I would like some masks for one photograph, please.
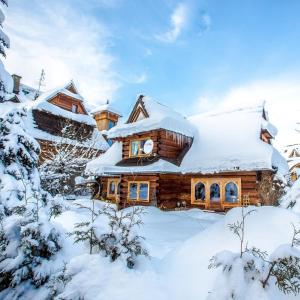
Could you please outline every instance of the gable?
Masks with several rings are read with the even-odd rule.
[[[68,96],[61,93],[59,93],[56,95],[51,99],[48,102],[61,108],[68,111],[73,112],[72,110],[74,106],[76,107],[77,111],[76,113],[78,114],[82,114],[87,115],[87,112],[82,102],[74,98]]]
[[[140,95],[126,123],[133,123],[140,120],[147,118],[149,118],[149,115],[147,111],[143,102],[143,95]]]

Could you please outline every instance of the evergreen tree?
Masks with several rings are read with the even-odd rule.
[[[31,284],[37,287],[42,285],[47,282],[51,274],[51,261],[55,255],[61,248],[62,243],[59,233],[49,219],[49,211],[44,200],[44,195],[40,188],[40,180],[37,168],[38,158],[40,150],[39,146],[35,139],[28,135],[24,129],[23,119],[26,115],[26,111],[16,109],[0,120],[0,232],[1,241],[0,246],[0,292],[8,294],[13,292],[16,298],[22,297],[22,282],[26,285]]]
[[[2,102],[5,100],[5,96],[7,93],[11,93],[12,89],[12,79],[10,75],[5,69],[3,62],[0,59],[0,102]],[[2,29],[5,18],[4,14],[1,8],[0,9],[0,55],[2,55],[5,59],[6,55],[5,48],[9,48],[10,46],[10,42],[8,37],[4,32]],[[0,4],[4,6],[8,6],[8,1],[6,0],[0,0]]]

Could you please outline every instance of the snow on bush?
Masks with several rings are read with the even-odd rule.
[[[211,259],[209,268],[222,268],[222,273],[216,282],[215,288],[207,299],[247,299],[249,290],[253,300],[254,294],[257,299],[261,297],[264,289],[275,283],[279,290],[286,294],[292,293],[296,295],[300,293],[300,250],[296,248],[300,243],[298,236],[300,232],[294,226],[294,232],[291,244],[280,245],[268,258],[268,253],[255,247],[248,248],[248,243],[245,239],[245,223],[246,219],[251,213],[255,213],[255,210],[241,208],[241,218],[229,225],[229,229],[238,237],[240,246],[238,252],[234,252],[226,250],[218,253]]]
[[[51,144],[53,148],[51,153],[47,153],[47,158],[39,168],[40,174],[41,172],[42,187],[54,196],[58,194],[65,195],[71,194],[74,189],[74,181],[75,177],[81,174],[88,161],[93,160],[98,154],[98,150],[94,148],[97,141],[95,136],[88,138],[79,133],[75,126],[70,122],[65,122],[61,135],[56,141]],[[85,139],[85,147],[82,146],[82,140]],[[74,141],[74,143],[70,144],[70,140]]]
[[[118,211],[115,206],[108,205],[104,206],[101,210],[95,211],[94,200],[92,208],[78,204],[80,208],[87,209],[90,211],[91,217],[89,221],[75,224],[74,231],[69,235],[73,235],[75,243],[88,241],[89,247],[89,253],[92,254],[94,249],[98,252],[101,252],[113,262],[119,259],[125,262],[128,268],[133,268],[136,262],[136,258],[141,255],[148,256],[148,251],[144,249],[142,241],[143,237],[135,233],[134,229],[142,224],[141,216],[144,212],[143,207],[134,207],[130,210],[124,211],[125,210]]]
[[[288,191],[282,198],[280,202],[280,206],[291,210],[297,213],[300,213],[300,177],[292,186]]]

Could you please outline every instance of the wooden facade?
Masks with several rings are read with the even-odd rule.
[[[70,134],[76,134],[76,140],[83,141],[91,138],[94,128],[93,126],[72,120],[43,111],[34,109],[32,112],[34,120],[37,126],[37,128],[52,135],[57,136],[62,136],[62,130],[68,125],[70,129]]]
[[[275,172],[271,170],[257,171],[241,171],[237,168],[236,170],[211,174],[186,174],[164,171],[148,173],[141,173],[142,167],[148,166],[159,160],[163,160],[179,167],[183,159],[193,144],[193,138],[163,128],[146,131],[142,131],[143,125],[140,132],[113,139],[122,143],[122,160],[116,163],[115,167],[123,167],[118,175],[113,176],[120,186],[118,192],[108,199],[116,202],[122,207],[133,205],[153,205],[162,209],[189,208],[196,207],[209,210],[224,211],[237,206],[270,204],[261,195],[262,178],[268,177],[271,184]],[[137,122],[151,117],[143,102],[143,96],[141,96],[136,103],[128,119],[125,124]],[[104,176],[98,176],[98,185],[96,198],[107,199],[107,189],[112,177]],[[262,130],[259,138],[266,143],[271,144],[272,135],[267,130]],[[153,145],[151,153],[144,150],[143,146],[149,140]],[[266,119],[264,109],[262,117]],[[140,170],[135,173],[134,167]],[[131,173],[125,168],[130,167]],[[264,188],[273,188],[269,186]]]
[[[64,94],[58,94],[57,96],[50,100],[49,99],[49,103],[50,103],[68,111],[79,114],[87,114],[87,113],[81,101],[77,99],[70,96],[68,96]]]
[[[134,141],[151,139],[153,142],[153,149],[151,153],[146,155],[137,155],[137,157],[143,157],[148,158],[149,161],[154,160],[155,157],[159,157],[174,163],[175,164],[180,164],[181,160],[183,159],[184,155],[189,149],[193,141],[193,139],[189,137],[169,131],[162,129],[158,130],[155,130],[144,133],[137,134],[124,138],[119,138],[118,141],[121,141],[123,146],[122,151],[122,158],[125,166],[127,160],[133,157],[131,153],[131,143]]]
[[[259,186],[259,179],[261,176],[260,172],[227,172],[229,173],[203,175],[197,174],[143,174],[130,175],[124,174],[119,176],[109,177],[101,177],[102,191],[96,198],[108,199],[112,201],[116,201],[123,207],[134,205],[147,205],[156,206],[163,209],[174,209],[177,207],[197,207],[203,209],[222,211],[238,206],[247,205],[259,205],[262,203],[258,192]],[[135,201],[129,198],[129,183],[138,182],[149,183],[149,198],[146,200],[139,200]],[[236,202],[226,202],[225,197],[225,184],[233,181],[238,187],[238,197]],[[206,198],[204,202],[200,201],[195,201],[194,194],[195,182],[203,182],[207,184],[206,189]],[[120,193],[113,197],[107,197],[108,181],[113,178],[120,183]],[[221,196],[220,201],[215,202],[210,200],[209,193],[209,187],[214,183],[219,183],[221,190]]]

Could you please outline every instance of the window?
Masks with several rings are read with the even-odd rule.
[[[119,193],[120,195],[120,179],[112,178],[114,179],[108,179],[107,192],[107,196],[110,198],[115,198]]]
[[[129,189],[128,196],[129,200],[137,201],[141,201],[148,202],[149,200],[149,182],[129,182]]]
[[[219,202],[221,200],[220,193],[220,185],[216,183],[213,183],[210,187],[210,201],[213,202]]]
[[[72,104],[72,111],[73,113],[77,113],[78,111],[78,105],[74,104]]]
[[[111,120],[109,120],[108,125],[108,129],[110,129],[116,125],[116,122],[115,122]]]
[[[138,156],[145,156],[149,154],[145,154],[143,148],[144,150],[144,146],[147,140],[148,139],[142,139],[140,140],[132,140],[130,143],[130,155],[131,157]]]
[[[113,181],[112,180],[109,184],[109,194],[113,194],[114,195],[116,190],[115,186],[115,182]]]
[[[136,183],[131,183],[130,186],[130,191],[129,198],[135,200],[139,199],[138,198],[137,195],[138,197],[138,184]]]
[[[202,182],[198,182],[195,186],[195,201],[205,201],[206,195],[205,196],[206,191],[205,186]]]
[[[234,203],[238,202],[238,188],[236,184],[237,183],[232,182],[228,182],[225,186],[225,201],[230,203]]]

